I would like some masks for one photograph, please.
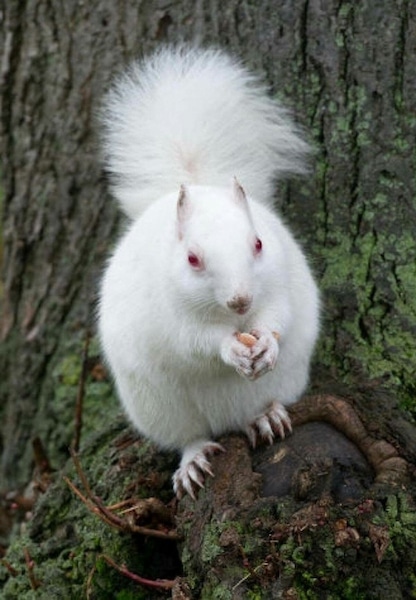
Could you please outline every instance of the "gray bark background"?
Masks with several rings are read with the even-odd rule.
[[[41,0],[9,0],[1,10],[1,165],[3,192],[3,261],[0,432],[0,492],[21,488],[30,480],[33,467],[32,439],[39,436],[55,469],[63,465],[72,436],[78,366],[87,329],[93,328],[97,283],[119,221],[116,208],[109,196],[99,161],[98,130],[95,115],[108,82],[132,59],[164,43],[182,39],[219,44],[242,57],[249,66],[263,74],[275,94],[291,108],[316,149],[310,177],[280,186],[278,206],[306,248],[323,292],[323,318],[321,340],[316,354],[313,384],[317,390],[330,379],[338,383],[384,385],[399,402],[403,412],[396,411],[394,401],[360,403],[370,422],[388,420],[392,438],[409,448],[416,442],[410,416],[415,414],[416,328],[416,225],[415,184],[416,162],[416,4],[410,0],[392,0],[352,2],[345,0],[181,1],[60,2]],[[104,394],[92,390],[84,417],[90,430],[99,429],[118,408],[108,384]]]

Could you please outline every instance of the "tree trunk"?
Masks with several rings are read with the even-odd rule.
[[[184,0],[180,2],[94,0],[84,3],[37,0],[9,0],[1,14],[1,149],[3,185],[3,262],[0,430],[0,492],[20,491],[31,480],[34,463],[33,439],[40,440],[54,469],[62,469],[74,432],[75,407],[85,337],[94,329],[94,307],[99,276],[119,223],[116,208],[108,194],[99,159],[99,130],[95,117],[104,91],[115,74],[132,59],[167,41],[189,40],[219,44],[243,58],[250,67],[264,74],[274,94],[290,107],[316,147],[310,177],[280,186],[278,207],[308,251],[322,291],[323,312],[321,337],[314,364],[312,413],[301,413],[297,443],[312,447],[308,420],[328,422],[317,434],[326,440],[332,426],[342,430],[366,459],[341,460],[349,451],[338,438],[336,450],[313,458],[313,464],[292,465],[284,493],[266,482],[276,480],[267,452],[251,456],[240,437],[225,440],[235,469],[222,493],[216,482],[201,497],[192,517],[187,500],[180,504],[179,523],[183,533],[182,564],[192,586],[203,597],[247,597],[248,591],[269,597],[314,597],[322,588],[329,597],[379,597],[371,588],[378,577],[397,599],[413,593],[416,541],[413,501],[416,497],[406,477],[416,455],[416,434],[410,419],[415,413],[416,330],[415,157],[416,121],[416,5],[409,0],[352,3],[345,0],[259,1]],[[114,446],[118,434],[107,425],[117,415],[118,405],[102,372],[93,340],[85,365],[88,373],[83,412],[86,447]],[[68,539],[87,540],[87,555],[66,594],[75,598],[94,565],[94,519],[84,537],[74,529]],[[46,518],[46,502],[41,504],[30,542],[39,562],[46,561],[45,538],[56,534],[57,524],[41,532],[41,519],[63,519],[54,508]],[[389,446],[387,459],[378,445],[382,467],[353,432],[362,425],[374,443],[384,439]],[[345,507],[345,497],[334,491],[341,472],[356,474],[352,504]],[[361,560],[368,566],[367,589],[356,582]],[[0,517],[0,536],[7,537],[10,516],[5,512]],[[19,599],[26,591],[11,574],[5,590],[19,589]],[[167,499],[168,476],[152,490]],[[48,491],[63,495],[68,500],[68,491],[60,481]],[[90,485],[104,485],[88,462]],[[114,590],[101,588],[92,597],[114,597]],[[233,525],[224,525],[224,505],[232,512]],[[55,551],[70,561],[61,542],[56,542]],[[110,485],[121,494],[125,480]],[[289,447],[276,445],[279,450],[290,456]],[[160,457],[147,464],[157,470]],[[323,464],[324,484],[316,467]],[[98,441],[88,434],[103,431]]]

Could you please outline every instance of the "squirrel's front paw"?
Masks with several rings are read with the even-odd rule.
[[[279,335],[264,328],[257,328],[250,331],[250,332],[257,340],[251,348],[251,353],[253,372],[253,378],[255,379],[274,369],[276,364],[279,351],[278,336]]]
[[[237,334],[223,341],[221,352],[221,356],[224,362],[236,369],[239,374],[249,379],[254,379],[256,376],[254,370],[255,363],[253,361],[252,349],[239,340]]]

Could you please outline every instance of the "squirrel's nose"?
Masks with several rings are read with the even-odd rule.
[[[239,314],[245,314],[249,310],[252,303],[252,295],[237,295],[227,302],[228,308]]]

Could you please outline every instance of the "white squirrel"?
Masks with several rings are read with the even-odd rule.
[[[113,181],[113,192],[125,213],[133,220],[115,248],[103,278],[99,309],[99,331],[104,353],[113,374],[123,407],[138,431],[166,449],[182,451],[181,464],[173,476],[174,490],[180,498],[187,491],[192,497],[212,470],[208,457],[223,448],[212,439],[228,431],[245,431],[253,447],[260,438],[272,443],[275,435],[291,431],[290,419],[284,407],[297,401],[308,383],[310,357],[318,334],[319,295],[302,250],[272,209],[275,180],[284,173],[302,172],[308,148],[283,108],[270,98],[258,79],[223,51],[182,46],[162,48],[144,61],[133,64],[109,92],[103,112],[105,161]],[[254,344],[249,348],[238,332],[250,332]]]

